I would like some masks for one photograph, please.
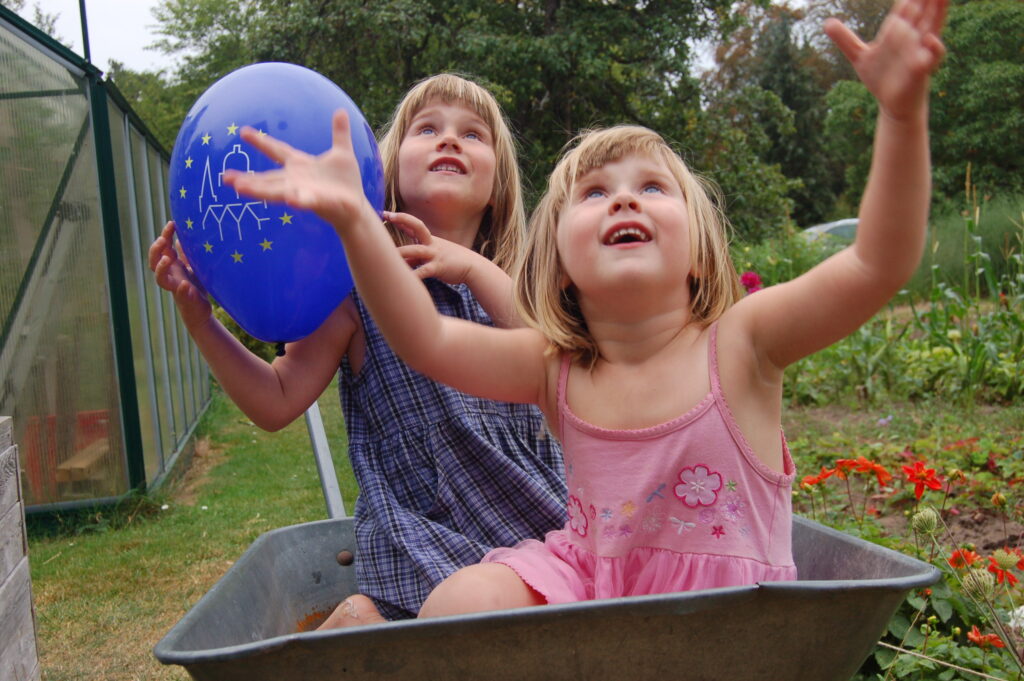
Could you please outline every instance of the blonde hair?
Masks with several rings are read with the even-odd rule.
[[[728,224],[719,207],[718,191],[711,182],[691,172],[677,153],[655,132],[639,126],[617,126],[583,133],[572,142],[552,173],[547,188],[530,220],[526,245],[515,271],[515,300],[517,309],[526,323],[543,333],[555,351],[567,352],[579,363],[592,367],[599,357],[599,351],[581,313],[571,285],[565,287],[566,275],[557,252],[556,235],[561,213],[572,195],[575,182],[588,172],[631,155],[640,155],[663,162],[683,192],[689,225],[690,250],[693,260],[690,287],[691,312],[695,320],[706,326],[718,318],[742,295],[739,279],[730,257],[727,230]]]
[[[515,141],[498,102],[487,89],[463,76],[451,73],[443,73],[422,80],[410,89],[396,108],[379,143],[385,179],[385,204],[388,211],[400,211],[404,209],[398,187],[398,151],[412,121],[421,109],[433,101],[462,106],[472,111],[486,123],[492,135],[496,161],[494,183],[490,205],[481,223],[473,248],[505,270],[510,269],[521,248],[525,230],[525,215]],[[408,242],[405,235],[392,228],[392,234],[398,243]]]

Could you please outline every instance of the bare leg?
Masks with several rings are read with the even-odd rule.
[[[482,563],[463,568],[451,575],[433,590],[424,603],[419,613],[420,618],[517,608],[545,604],[546,599],[520,579],[514,570],[500,563]]]
[[[356,594],[344,600],[337,607],[317,629],[319,630],[360,626],[383,623],[387,621],[379,612],[372,600],[364,595]]]

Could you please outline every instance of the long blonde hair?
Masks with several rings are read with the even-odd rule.
[[[742,295],[739,279],[730,257],[727,232],[728,223],[718,206],[718,191],[711,182],[693,173],[659,134],[641,126],[617,126],[582,133],[571,143],[551,174],[547,189],[530,219],[526,244],[515,271],[515,300],[518,311],[527,324],[539,330],[550,342],[553,350],[570,353],[575,361],[592,367],[599,357],[598,348],[579,309],[572,286],[565,286],[566,276],[557,251],[556,233],[561,214],[572,194],[575,182],[588,172],[631,155],[641,155],[663,162],[681,188],[685,199],[689,224],[690,251],[694,255],[690,283],[691,312],[695,320],[706,325],[719,318]]]
[[[525,215],[515,141],[497,100],[486,88],[463,76],[451,73],[443,73],[422,80],[410,89],[396,108],[379,143],[385,179],[385,204],[389,211],[402,211],[403,207],[398,187],[398,155],[400,146],[416,114],[431,101],[460,105],[480,116],[490,129],[493,138],[496,161],[491,203],[481,223],[473,248],[505,270],[510,269],[521,248],[525,230]],[[392,228],[392,234],[398,243],[408,241],[403,234]]]

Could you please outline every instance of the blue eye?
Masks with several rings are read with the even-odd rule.
[[[600,189],[589,189],[584,194],[584,199],[597,198],[603,196],[604,192]]]
[[[419,134],[424,135],[431,135],[436,134],[436,130],[431,126],[425,126],[420,129]]]
[[[465,135],[468,139],[476,140],[480,140],[482,138],[481,137],[478,133],[474,132],[470,132]]]
[[[664,193],[663,189],[660,185],[656,184],[647,184],[642,190],[643,193]]]

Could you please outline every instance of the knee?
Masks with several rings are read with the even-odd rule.
[[[544,604],[545,600],[521,580],[511,568],[497,563],[484,563],[463,568],[452,574],[434,589],[424,603],[419,613],[419,617],[431,617],[489,611]]]

